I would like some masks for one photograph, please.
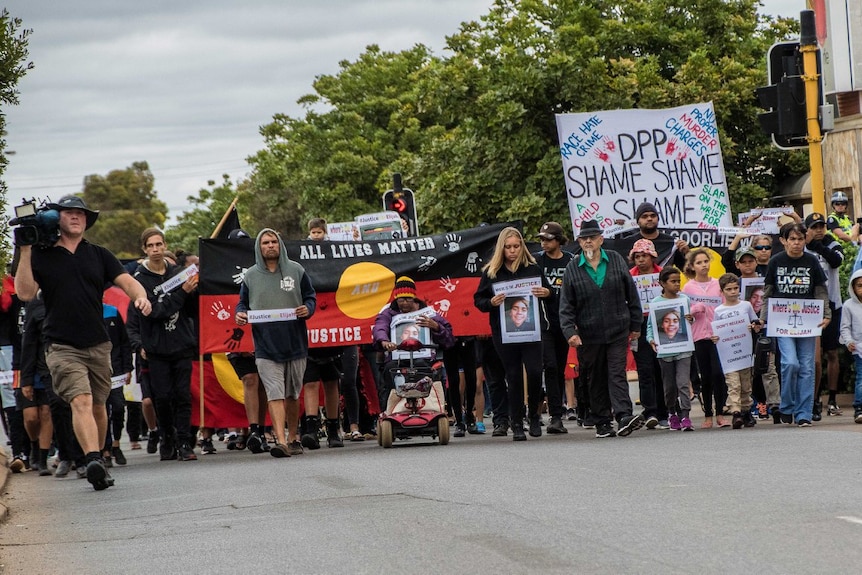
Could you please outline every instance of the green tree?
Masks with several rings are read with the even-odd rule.
[[[532,228],[549,219],[565,221],[568,216],[554,114],[618,108],[663,108],[699,101],[713,101],[716,110],[732,205],[737,210],[751,207],[776,194],[776,180],[799,171],[801,156],[774,150],[758,128],[754,88],[765,82],[765,55],[770,44],[793,33],[794,21],[765,19],[757,14],[758,0],[497,0],[480,22],[467,22],[446,42],[451,55],[438,59],[421,45],[393,55],[371,46],[354,63],[342,62],[338,75],[319,77],[314,84],[315,93],[299,101],[309,106],[303,119],[278,115],[262,129],[266,148],[251,158],[254,200],[271,217],[296,224],[301,216],[318,215],[335,219],[350,218],[363,211],[380,209],[380,195],[388,186],[392,172],[400,171],[416,195],[421,230],[428,232],[467,227],[482,221],[523,220]]]
[[[106,247],[122,258],[132,258],[141,256],[140,235],[143,230],[150,226],[162,227],[166,219],[167,205],[158,199],[154,186],[155,180],[146,161],[132,163],[130,167],[111,171],[105,176],[94,174],[85,177],[82,196],[90,207],[100,211],[98,223],[85,233],[88,239]]]
[[[209,238],[239,192],[230,179],[229,175],[225,174],[218,186],[213,179],[208,182],[208,188],[203,188],[199,191],[197,196],[188,196],[187,200],[194,206],[192,210],[184,212],[178,219],[176,224],[166,230],[166,240],[170,248],[174,251],[181,248],[190,253],[198,253],[198,239],[202,237]],[[237,207],[242,221],[246,204],[239,200]]]
[[[32,30],[22,28],[22,20],[11,16],[5,8],[0,13],[0,204],[5,208],[7,204],[7,187],[3,177],[8,161],[6,154],[5,128],[6,124],[6,117],[5,110],[7,106],[17,105],[19,101],[18,83],[33,66],[33,62],[25,62],[28,57],[28,42]],[[5,220],[0,225],[0,269],[5,270],[6,262],[10,261],[11,247],[8,238],[8,225]]]

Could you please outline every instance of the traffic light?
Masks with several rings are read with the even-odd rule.
[[[383,196],[383,206],[385,210],[397,212],[407,225],[408,229],[407,236],[418,236],[418,223],[413,191],[407,188],[403,188],[401,176],[398,172],[393,175],[393,189],[387,191]]]
[[[757,115],[763,132],[771,136],[775,145],[781,148],[797,148],[807,146],[807,119],[805,89],[802,77],[802,62],[798,42],[785,42],[776,44],[769,48],[767,63],[770,85],[755,89],[761,107],[769,111]]]

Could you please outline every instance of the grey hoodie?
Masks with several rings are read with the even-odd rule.
[[[236,309],[239,313],[253,310],[267,310],[299,307],[304,304],[309,310],[309,317],[313,316],[316,306],[316,294],[309,278],[300,264],[289,259],[286,248],[280,236],[273,229],[265,228],[258,234],[255,244],[255,265],[246,271],[240,291],[240,299]],[[288,321],[279,321],[252,325],[256,357],[280,362],[284,362],[307,357],[308,343],[306,324],[307,318]],[[261,238],[266,233],[273,233],[278,237],[279,247],[279,261],[277,269],[273,272],[268,270],[260,248]]]
[[[858,278],[862,278],[862,269],[854,272],[851,276],[848,289],[850,297],[844,303],[840,326],[840,335],[839,340],[841,344],[845,346],[851,342],[855,342],[858,347],[862,342],[862,303],[853,290],[853,282]]]

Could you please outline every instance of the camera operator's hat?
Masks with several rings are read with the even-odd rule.
[[[598,236],[602,235],[602,231],[599,224],[596,220],[588,220],[583,222],[577,237],[582,238]]]
[[[824,225],[826,224],[824,216],[822,214],[814,212],[810,214],[806,217],[804,221],[806,228],[810,228],[816,225]]]
[[[74,209],[79,209],[84,211],[86,215],[86,229],[90,229],[97,219],[100,212],[89,209],[83,199],[78,196],[72,195],[67,195],[62,197],[55,203],[48,203],[47,206],[51,209],[59,211]]]

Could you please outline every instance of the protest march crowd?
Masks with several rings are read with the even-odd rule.
[[[50,205],[60,213],[60,238],[53,246],[18,246],[0,295],[0,330],[3,421],[12,449],[11,471],[66,478],[73,471],[99,491],[115,484],[109,468],[128,464],[119,442],[125,430],[131,450],[143,449],[164,461],[193,461],[216,452],[219,438],[229,450],[247,450],[280,458],[295,457],[322,447],[337,448],[376,437],[377,414],[392,408],[400,366],[426,365],[445,386],[445,409],[455,437],[486,434],[485,419],[491,420],[490,436],[519,440],[592,428],[597,438],[625,437],[640,429],[694,432],[691,411],[696,402],[704,412],[701,428],[753,428],[759,420],[804,428],[821,419],[821,358],[826,357],[827,416],[841,416],[837,400],[840,347],[853,354],[856,371],[854,419],[862,421],[862,270],[853,270],[846,301],[842,301],[839,273],[846,243],[858,242],[859,224],[847,217],[847,196],[835,193],[830,215],[812,213],[803,219],[790,209],[778,219],[777,234],[752,233],[764,210],[753,210],[724,253],[690,245],[660,225],[661,212],[648,201],[636,206],[633,230],[607,242],[597,219],[580,222],[573,247],[560,223],[547,222],[537,231],[541,249],[531,253],[525,235],[516,227],[503,227],[480,273],[472,299],[485,335],[458,334],[449,319],[455,310],[428,304],[411,276],[398,276],[387,305],[376,315],[371,340],[340,347],[310,347],[307,323],[319,309],[315,283],[300,263],[291,259],[279,232],[265,227],[254,239],[254,264],[244,271],[232,322],[251,331],[255,351],[234,351],[227,356],[241,383],[246,423],[227,430],[216,421],[205,427],[192,425],[193,365],[199,353],[199,259],[191,253],[170,253],[161,230],[151,227],[141,234],[142,260],[123,266],[109,251],[82,238],[99,214],[74,195]],[[431,349],[418,360],[399,353],[399,342],[417,339]],[[328,242],[325,220],[310,219],[308,241]],[[105,302],[106,288],[125,292],[128,310]],[[627,371],[637,370],[640,410],[630,399]],[[141,384],[143,401],[127,401],[123,390],[133,379]],[[249,235],[237,227],[226,237],[249,242]]]

